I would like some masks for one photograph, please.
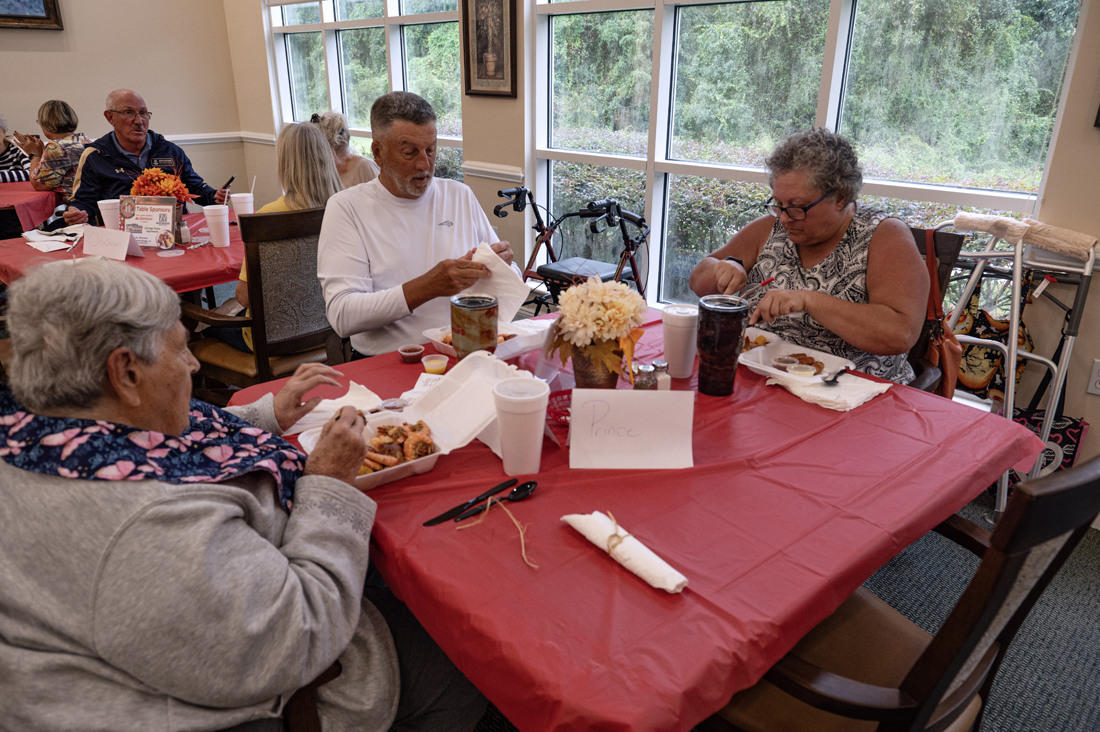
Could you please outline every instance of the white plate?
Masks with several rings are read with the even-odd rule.
[[[501,360],[506,360],[522,353],[542,347],[546,333],[553,320],[529,320],[517,321],[499,326],[498,334],[515,334],[516,337],[499,343],[493,354]],[[425,330],[423,335],[430,340],[438,352],[458,358],[452,345],[444,344],[441,339],[450,332],[450,326]]]
[[[755,328],[750,327],[745,329],[745,337],[752,341],[762,335],[769,340],[767,344],[742,353],[739,358],[740,363],[756,373],[767,376],[782,376],[801,379],[809,383],[822,381],[823,377],[843,368],[855,369],[855,363],[837,356],[801,346],[785,341],[772,333]],[[795,353],[803,353],[825,364],[822,374],[802,377],[784,372],[770,365],[776,357]]]
[[[365,491],[414,475],[422,474],[432,470],[442,453],[437,452],[427,456],[368,474],[359,476],[355,479],[354,484],[358,489]],[[386,411],[368,416],[363,436],[367,439],[373,438],[377,433],[377,426],[398,425],[410,421],[400,413]],[[299,442],[305,453],[311,453],[320,437],[321,427],[302,432],[299,436]]]

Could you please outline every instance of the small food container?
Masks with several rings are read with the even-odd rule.
[[[782,371],[789,371],[790,367],[800,364],[799,360],[791,356],[785,355],[783,356],[779,356],[773,359],[772,364],[773,368]]]
[[[811,365],[798,363],[793,364],[786,369],[788,374],[801,377],[813,377],[817,374],[815,367]]]
[[[448,356],[437,354],[423,356],[421,360],[424,366],[425,371],[430,374],[444,374],[446,370]]]
[[[411,364],[420,362],[424,351],[424,347],[420,345],[406,345],[399,348],[398,352],[403,362]]]

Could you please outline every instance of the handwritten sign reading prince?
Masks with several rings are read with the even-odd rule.
[[[121,196],[120,213],[123,230],[132,234],[140,246],[153,248],[170,249],[175,245],[174,235],[177,211],[176,199],[169,197],[137,196]]]
[[[609,469],[671,469],[693,467],[692,430],[694,391],[648,391],[593,389],[574,389],[572,394],[569,444],[570,448],[570,468]]]

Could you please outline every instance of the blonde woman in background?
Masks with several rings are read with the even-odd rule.
[[[289,123],[282,128],[277,140],[278,175],[285,195],[259,209],[256,213],[269,213],[323,207],[332,195],[346,187],[337,172],[334,156],[324,135],[316,126],[306,123]]]
[[[347,117],[341,113],[332,110],[320,115],[314,114],[310,120],[320,128],[332,149],[338,174],[346,189],[372,180],[378,176],[379,168],[375,162],[354,152],[350,147],[349,123]]]
[[[308,123],[289,123],[283,127],[277,139],[278,174],[285,195],[258,209],[257,214],[272,213],[325,207],[330,197],[344,188],[337,173],[332,152],[323,134],[315,125]],[[239,350],[252,352],[253,347],[251,328],[206,328],[202,335],[216,338]],[[247,267],[242,263],[240,278],[235,291],[235,297],[240,306],[248,308]]]

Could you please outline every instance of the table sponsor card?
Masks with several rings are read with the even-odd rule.
[[[175,218],[177,211],[176,199],[169,197],[137,196],[121,196],[120,201],[120,217],[123,230],[132,234],[140,246],[165,249],[171,248],[175,242]]]
[[[115,231],[89,225],[85,225],[82,251],[85,256],[97,255],[121,261],[125,260],[126,256],[144,257],[145,256],[133,235],[125,231]]]
[[[572,393],[569,446],[570,450],[570,468],[609,469],[671,469],[693,467],[692,430],[694,391],[609,390],[605,389],[574,389]]]

